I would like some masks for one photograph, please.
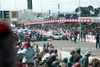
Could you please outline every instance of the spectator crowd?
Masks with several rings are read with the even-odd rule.
[[[22,49],[17,51],[18,55],[17,58],[18,56],[18,61],[22,63],[24,67],[99,67],[100,65],[100,60],[96,58],[94,58],[90,60],[89,61],[89,57],[92,55],[91,51],[87,51],[84,55],[83,57],[81,54],[81,48],[76,48],[76,50],[72,50],[70,54],[71,54],[71,57],[69,58],[68,59],[66,54],[66,57],[62,59],[58,57],[58,50],[56,49],[55,48],[53,45],[48,43],[43,45],[43,50],[40,50],[38,46],[39,45],[35,45],[35,47],[33,48],[30,43],[31,42],[26,41],[28,42],[24,42],[26,43],[24,44]]]
[[[87,51],[84,55],[83,57],[81,54],[81,48],[76,48],[75,50],[71,51],[71,57],[68,59],[66,54],[66,57],[62,59],[58,57],[58,50],[56,49],[55,48],[52,44],[46,43],[48,44],[43,44],[43,50],[41,51],[38,45],[32,44],[28,41],[26,39],[26,41],[23,45],[21,39],[16,40],[15,38],[16,38],[13,33],[12,30],[11,30],[9,25],[7,25],[7,23],[3,21],[0,21],[0,67],[90,67],[88,66],[93,67],[100,67],[100,60],[96,58],[93,58],[89,63],[89,58],[92,54],[91,51]]]

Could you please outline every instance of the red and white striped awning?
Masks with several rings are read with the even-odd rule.
[[[57,20],[51,20],[45,21],[33,22],[24,23],[24,25],[31,25],[40,24],[44,24],[57,22],[61,23],[62,22],[76,22],[80,23],[78,22],[87,23],[91,23],[91,19],[61,19]]]

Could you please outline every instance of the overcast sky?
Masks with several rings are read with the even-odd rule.
[[[43,7],[42,5],[43,11],[44,12],[48,12],[48,10],[51,10],[53,12],[57,12],[57,4],[60,3],[60,9],[61,7],[60,11],[62,12],[66,12],[64,11],[68,12],[72,12],[73,11],[74,13],[75,7],[76,9],[79,5],[79,0],[42,0],[42,3]],[[27,9],[27,0],[0,0],[0,9],[3,10],[20,10]],[[83,7],[91,5],[96,8],[96,7],[100,7],[100,0],[80,0],[81,2],[81,6],[85,6]],[[33,0],[33,11],[37,12],[41,12],[41,0]]]

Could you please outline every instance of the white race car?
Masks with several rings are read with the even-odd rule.
[[[54,33],[53,36],[53,40],[61,40],[63,38],[63,34],[61,33]]]

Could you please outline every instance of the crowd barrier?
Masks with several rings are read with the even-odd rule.
[[[86,42],[94,42],[95,44],[96,40],[96,36],[92,35],[86,35]],[[84,41],[83,35],[82,37],[82,41]],[[79,33],[77,38],[79,39]]]

